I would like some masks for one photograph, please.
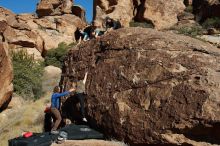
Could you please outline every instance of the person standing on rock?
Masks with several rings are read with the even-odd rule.
[[[74,83],[73,82],[73,86],[76,86],[76,96],[78,99],[80,103],[80,110],[82,118],[82,121],[87,122],[87,120],[85,116],[84,102],[85,100],[85,86],[87,78],[88,72],[86,72],[83,80],[80,80]]]
[[[62,93],[60,93],[61,90],[59,86],[55,86],[53,92],[52,96],[51,97],[51,113],[55,116],[56,120],[52,128],[51,133],[54,134],[58,134],[59,132],[58,133],[57,129],[62,119],[61,116],[59,109],[60,107],[60,98],[63,96],[69,95],[71,92],[75,91],[75,88],[68,89],[70,90]]]

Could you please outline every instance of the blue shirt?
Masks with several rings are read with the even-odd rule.
[[[60,93],[53,93],[51,99],[51,108],[55,108],[59,109],[60,105],[60,97],[67,95],[71,92],[67,91],[66,92]]]

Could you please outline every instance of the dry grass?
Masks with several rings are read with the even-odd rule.
[[[8,146],[8,140],[19,136],[23,133],[22,132],[28,131],[35,132],[42,132],[43,130],[44,113],[43,113],[45,106],[49,101],[50,103],[50,94],[49,92],[46,96],[40,99],[35,102],[25,102],[25,103],[22,107],[9,109],[0,113],[0,146]],[[96,140],[92,139],[90,140],[75,140],[67,141],[63,144],[54,144],[51,146],[128,146],[124,143],[113,140],[109,141],[101,140]]]
[[[15,108],[9,109],[0,113],[0,139],[0,146],[7,146],[8,144],[8,140],[19,136],[23,133],[22,132],[28,131],[35,132],[41,132],[43,131],[44,111],[43,113],[46,104],[49,100],[50,96],[49,94],[44,97],[40,99],[35,102],[25,102],[23,106],[19,108]]]

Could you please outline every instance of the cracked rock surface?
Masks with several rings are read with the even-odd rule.
[[[63,66],[61,83],[68,89],[71,85],[72,81],[76,79],[83,79],[85,72],[88,71],[88,78],[86,84],[87,101],[86,104],[86,112],[92,121],[107,135],[122,140],[130,144],[166,144],[172,141],[163,135],[182,134],[189,140],[202,141],[216,144],[220,144],[218,131],[220,130],[220,92],[219,88],[220,82],[220,51],[215,47],[196,39],[171,33],[161,32],[152,29],[134,28],[124,28],[109,33],[105,35],[99,40],[92,40],[72,49],[67,56]]]

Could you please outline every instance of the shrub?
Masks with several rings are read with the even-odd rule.
[[[154,28],[153,24],[149,22],[137,22],[133,20],[129,23],[130,28],[131,27],[137,27],[150,28]]]
[[[14,74],[14,78],[13,82],[14,86],[14,91],[18,94],[26,99],[38,99],[42,94],[42,80],[41,78],[43,74],[43,69],[44,67],[42,62],[37,62],[35,61],[33,56],[28,55],[26,51],[22,50],[14,52],[11,52]]]
[[[55,48],[48,50],[45,56],[45,64],[46,66],[50,65],[55,66],[61,68],[62,66],[63,61],[66,54],[68,53],[69,49],[75,45],[75,43],[70,43],[72,44],[68,45],[65,43],[60,43],[57,48]]]
[[[203,22],[202,26],[207,29],[208,28],[220,28],[220,18],[216,17],[212,18],[210,18],[206,19],[204,23]]]
[[[194,26],[192,27],[182,27],[178,29],[178,33],[186,35],[193,37],[196,37],[197,35],[201,35],[203,31],[204,30],[200,27],[198,26]]]

